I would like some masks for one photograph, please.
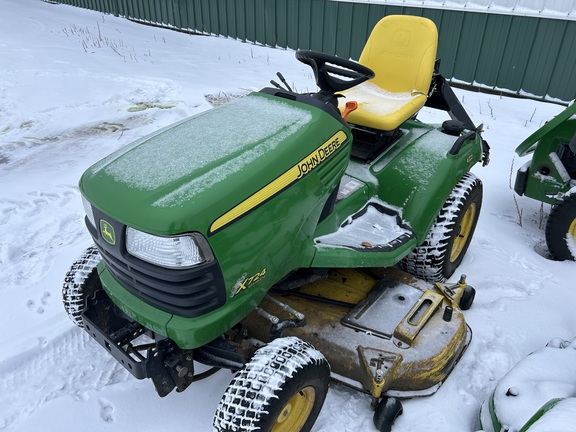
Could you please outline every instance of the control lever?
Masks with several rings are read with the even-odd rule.
[[[291,92],[293,92],[292,88],[289,85],[282,74],[279,72],[277,72],[277,76],[286,87],[287,90]]]

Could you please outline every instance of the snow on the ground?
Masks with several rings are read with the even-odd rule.
[[[183,394],[173,393],[163,399],[157,397],[151,382],[135,380],[105,352],[69,321],[61,306],[61,283],[69,266],[90,243],[77,186],[78,179],[86,168],[112,151],[166,125],[210,108],[208,99],[234,97],[265,86],[280,70],[299,91],[316,89],[309,68],[295,60],[293,52],[262,47],[222,38],[190,35],[142,25],[87,10],[35,0],[0,0],[0,319],[3,338],[0,351],[0,431],[54,430],[82,432],[139,430],[210,431],[212,415],[232,375],[227,370],[193,385]],[[456,90],[475,123],[484,123],[485,137],[492,147],[492,162],[487,168],[475,167],[474,171],[484,182],[484,203],[477,231],[460,270],[477,290],[476,303],[465,315],[474,333],[471,345],[447,381],[434,396],[404,401],[404,413],[397,421],[393,432],[438,431],[473,431],[479,428],[478,415],[482,402],[512,365],[556,336],[571,341],[576,334],[575,262],[551,262],[534,251],[544,240],[543,227],[549,208],[524,197],[515,197],[511,187],[516,171],[526,160],[515,157],[514,148],[544,122],[562,110],[562,106]],[[313,431],[374,431],[368,397],[334,384]],[[421,119],[439,121],[445,117],[426,111]]]

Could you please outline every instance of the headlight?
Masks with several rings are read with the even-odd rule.
[[[208,244],[202,235],[195,233],[178,236],[164,237],[153,235],[128,227],[126,233],[126,246],[128,253],[149,263],[168,268],[186,268],[213,260],[213,257]]]
[[[82,201],[86,214],[87,217],[90,222],[94,227],[96,226],[95,219],[91,205],[83,195],[82,196]]]

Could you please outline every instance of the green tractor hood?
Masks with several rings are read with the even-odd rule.
[[[574,140],[576,129],[576,102],[561,112],[524,140],[515,150],[520,157],[532,154],[532,158],[518,170],[514,187],[515,192],[520,196],[524,195],[533,199],[555,205],[561,201],[561,194],[567,193],[575,184],[576,166],[573,155],[576,150]]]
[[[143,138],[100,161],[86,171],[80,182],[81,193],[89,204],[87,226],[103,258],[99,276],[108,295],[123,312],[146,326],[186,347],[200,346],[216,338],[253,310],[273,284],[295,269],[311,262],[314,249],[311,240],[327,201],[337,187],[350,159],[351,134],[346,125],[320,103],[314,106],[312,98],[303,95],[303,102],[257,92],[237,101],[184,120]],[[135,256],[126,248],[127,226],[152,235],[169,237],[199,232],[208,244],[194,234],[207,259],[188,267],[168,268]]]
[[[551,136],[552,135],[561,133],[564,123],[576,114],[576,103],[573,103],[551,120],[547,122],[540,128],[522,142],[515,150],[518,155],[522,157],[534,152],[538,143],[542,140]]]
[[[295,165],[318,146],[316,141],[311,142],[310,137],[318,137],[318,142],[324,142],[343,126],[322,111],[303,104],[272,97],[261,93],[254,93],[242,99],[184,120],[143,138],[103,159],[86,171],[80,182],[81,192],[96,208],[120,222],[153,234],[170,235],[194,230],[209,234],[214,221]]]

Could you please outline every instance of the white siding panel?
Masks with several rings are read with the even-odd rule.
[[[419,7],[441,9],[459,10],[477,12],[484,12],[515,15],[540,17],[544,18],[576,20],[576,0],[333,0],[331,1],[351,2],[371,4],[381,4],[395,6]]]

